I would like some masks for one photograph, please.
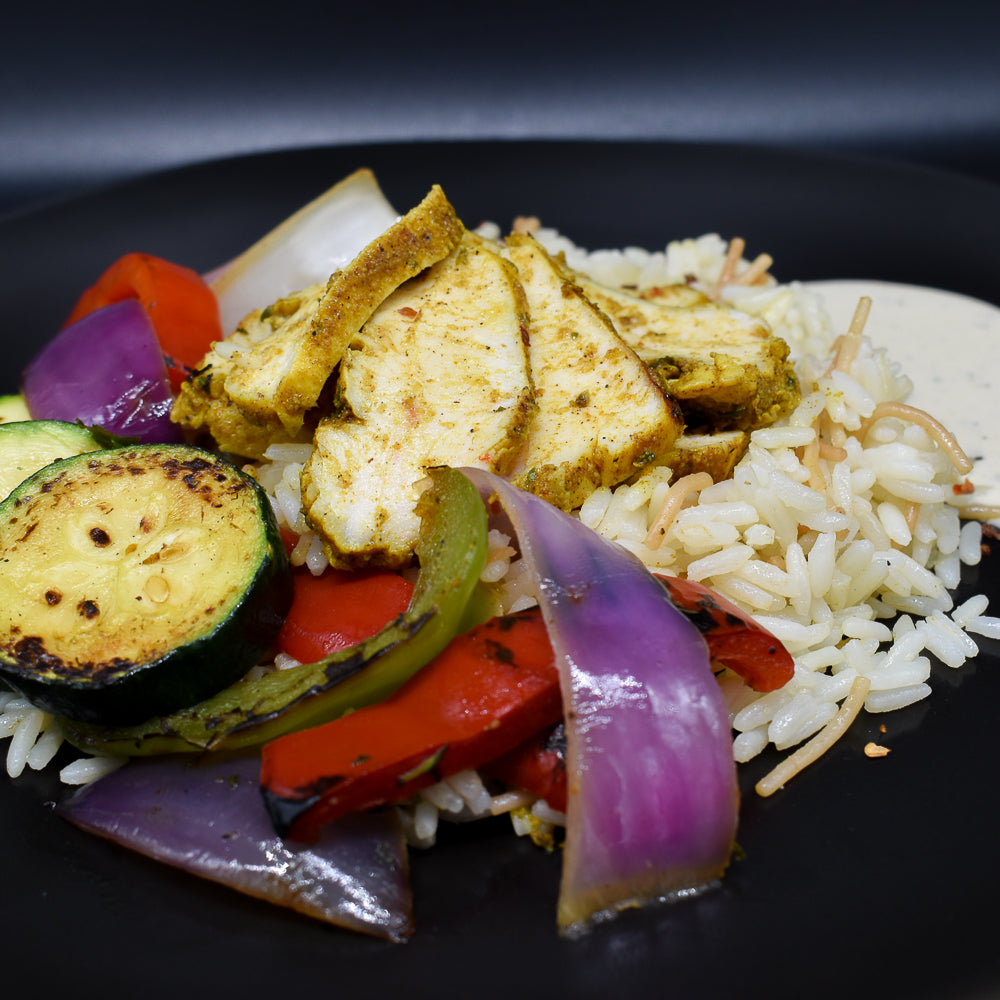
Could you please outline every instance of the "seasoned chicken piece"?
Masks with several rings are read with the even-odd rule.
[[[230,337],[213,347],[198,370],[185,381],[172,409],[171,420],[190,431],[209,433],[222,450],[248,458],[261,459],[270,444],[294,441],[309,441],[312,429],[304,427],[292,435],[285,429],[276,415],[248,412],[235,402],[229,392],[229,377],[236,368],[230,355],[241,350],[250,355],[255,345],[284,330],[309,332],[327,287],[324,281],[294,293],[246,317],[241,328]]]
[[[799,399],[799,390],[786,343],[773,335],[765,323],[735,309],[716,303],[689,286],[667,286],[642,297],[602,285],[579,274],[576,279],[587,296],[609,316],[621,336],[646,363],[659,382],[680,404],[688,428],[712,430],[736,429],[749,430],[770,424],[793,409]]]
[[[410,561],[420,525],[414,507],[427,468],[437,465],[471,465],[506,474],[523,443],[534,402],[525,335],[528,320],[523,291],[512,265],[471,237],[451,255],[389,297],[351,341],[341,364],[335,410],[316,427],[314,453],[302,473],[303,503],[308,519],[324,537],[331,564],[339,568],[400,567]]]
[[[705,471],[717,482],[730,478],[734,468],[746,451],[750,436],[744,431],[735,430],[704,434],[682,434],[662,463],[672,469],[672,482],[691,473]]]
[[[363,250],[347,267],[334,273],[324,285],[313,286],[247,316],[237,331],[207,356],[196,374],[183,386],[172,418],[189,429],[208,429],[223,449],[260,458],[261,444],[296,439],[349,341],[378,307],[399,286],[449,254],[457,246],[465,231],[440,187],[435,184],[424,200]],[[252,426],[250,435],[235,428],[241,413]]]
[[[676,403],[662,390],[633,350],[620,338],[609,320],[587,298],[566,270],[529,235],[513,234],[507,238],[507,253],[517,267],[526,293],[530,317],[529,354],[538,407],[529,430],[527,446],[514,471],[513,482],[567,511],[579,506],[596,487],[616,485],[633,475],[642,466],[660,460],[671,449],[682,428],[682,418]]]

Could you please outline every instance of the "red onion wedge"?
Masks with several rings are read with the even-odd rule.
[[[97,426],[118,436],[135,438],[144,443],[163,443],[180,441],[179,429],[169,420],[173,401],[163,355],[149,316],[137,300],[129,299],[100,308],[62,330],[36,356],[22,375],[22,392],[32,418],[80,421],[88,427]]]
[[[358,813],[328,826],[317,843],[306,846],[284,842],[275,834],[259,792],[260,757],[207,755],[202,761],[164,757],[135,761],[81,789],[58,808],[61,814],[75,825],[175,867],[329,923],[395,942],[405,941],[413,932],[412,902],[405,838],[395,811]]]
[[[488,502],[498,501],[517,533],[521,554],[537,580],[537,592],[559,667],[567,734],[567,827],[557,919],[561,933],[572,935],[624,908],[694,894],[713,884],[727,868],[734,842],[739,798],[728,713],[712,672],[706,644],[697,628],[671,604],[663,587],[636,558],[546,502],[478,469],[462,469]]]

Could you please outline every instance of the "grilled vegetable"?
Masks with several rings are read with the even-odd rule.
[[[329,276],[349,264],[364,247],[396,222],[400,215],[384,196],[372,172],[362,167],[290,216],[231,261],[213,271],[207,278],[219,302],[222,326],[227,334],[234,330],[243,318],[263,302],[271,302],[317,281],[326,281]]]
[[[212,755],[207,758],[163,758],[135,762],[83,788],[57,809],[60,815],[80,827],[160,861],[237,890],[333,924],[392,941],[405,941],[413,931],[412,896],[405,839],[397,816],[391,811],[351,817],[328,828],[317,844],[306,846],[285,842],[274,833],[259,794],[257,755]]]
[[[279,833],[297,840],[315,841],[325,824],[351,812],[405,799],[444,777],[485,764],[560,718],[562,709],[557,669],[541,612],[537,609],[493,619],[453,640],[449,647],[388,699],[318,727],[285,736],[263,747],[261,777],[264,801]]]
[[[124,299],[90,313],[60,331],[33,359],[23,374],[21,388],[32,419],[79,420],[89,426],[99,426],[110,433],[151,443],[179,441],[179,430],[169,421],[173,400],[165,362],[152,320],[136,299]]]
[[[142,253],[128,253],[110,265],[93,286],[86,290],[77,302],[65,325],[70,325],[105,306],[128,299],[138,300],[148,314],[167,365],[172,390],[176,393],[187,376],[209,349],[212,343],[223,338],[218,303],[212,290],[200,275],[190,269],[153,255]]]
[[[782,644],[750,615],[731,602],[698,582],[661,574],[654,574],[666,590],[674,606],[688,617],[705,638],[712,658],[730,668],[756,691],[769,692],[784,686],[794,675],[794,659]]]
[[[0,396],[0,423],[30,420],[30,414],[23,396],[19,394],[12,394]]]
[[[553,810],[565,813],[567,806],[566,742],[565,723],[561,721],[554,726],[541,731],[480,769],[484,774],[497,779],[509,786],[529,792],[544,800]]]
[[[666,592],[637,558],[541,500],[480,469],[464,471],[509,517],[533,577],[560,673],[567,738],[567,822],[557,923],[563,933],[574,934],[618,910],[702,890],[725,871],[732,851],[738,814],[738,789],[727,710],[711,670],[707,644],[695,626],[668,600]]]
[[[481,614],[482,608],[476,599],[478,579],[486,560],[486,511],[475,488],[456,470],[432,470],[433,487],[422,496],[418,512],[423,522],[417,550],[421,571],[407,612],[370,639],[318,661],[238,683],[200,704],[140,726],[117,728],[62,723],[68,739],[81,749],[124,755],[141,755],[235,748],[260,744],[289,732],[326,722],[360,707],[384,699],[445,648],[454,635],[476,623],[469,618],[470,608]]]
[[[268,650],[280,628],[291,599],[290,566],[265,494],[249,476],[209,453],[186,446],[145,445],[96,451],[46,466],[17,487],[0,506],[0,676],[40,706],[62,716],[103,724],[130,724],[195,703],[233,683]]]
[[[354,646],[377,633],[386,625],[404,613],[412,597],[413,584],[397,573],[373,571],[357,573],[327,569],[317,577],[304,567],[295,570],[293,603],[277,640],[278,649],[302,663],[314,662],[338,650]]]
[[[562,716],[557,668],[539,608],[496,618],[454,639],[451,645],[390,698],[321,726],[280,738],[263,748],[261,782],[265,802],[280,833],[299,839],[313,841],[324,824],[350,812],[407,798],[422,788],[466,768],[478,768],[512,786],[537,794],[559,811],[566,811],[566,738],[564,724],[548,727]],[[783,646],[754,620],[700,584],[660,576],[672,604],[702,632],[711,657],[747,678],[759,690],[774,690],[789,679],[794,662]]]
[[[62,421],[33,421],[26,419],[0,424],[0,498],[5,497],[24,480],[48,464],[59,459],[97,450],[101,447],[88,430],[80,425]]]

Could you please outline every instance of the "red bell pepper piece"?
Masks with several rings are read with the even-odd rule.
[[[316,728],[285,735],[263,747],[261,781],[264,799],[278,832],[297,840],[314,841],[323,825],[344,814],[411,797],[419,790],[466,768],[479,768],[560,719],[562,704],[554,656],[540,611],[536,609],[493,619],[453,640],[449,647],[388,699]]]
[[[354,572],[328,569],[318,577],[303,568],[295,571],[292,605],[277,639],[277,648],[303,663],[315,662],[338,650],[350,647],[373,635],[408,608],[414,585],[398,574],[386,571]]]
[[[511,787],[526,791],[542,799],[553,809],[565,813],[567,804],[566,749],[564,725],[560,724],[536,734],[510,751],[485,765],[483,772]]]
[[[699,583],[675,577],[655,574],[667,591],[675,606],[689,617],[702,633],[709,647],[710,656],[731,669],[756,691],[767,692],[780,688],[792,678],[795,662],[780,641],[736,605]]]
[[[198,366],[214,342],[223,338],[217,300],[211,289],[197,272],[150,254],[129,253],[115,261],[79,299],[64,325],[69,325],[104,306],[130,298],[139,300],[150,317],[166,360],[172,390],[176,394],[187,375]]]

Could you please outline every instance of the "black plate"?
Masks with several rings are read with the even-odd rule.
[[[0,784],[3,900],[0,921],[9,968],[32,970],[48,988],[85,995],[293,995],[384,996],[390,988],[415,996],[525,997],[708,996],[832,997],[845,991],[876,997],[972,996],[1000,986],[993,907],[1000,894],[1000,871],[994,861],[998,817],[992,737],[1000,688],[994,643],[977,660],[958,671],[935,669],[933,697],[901,713],[866,719],[828,756],[775,797],[761,801],[750,790],[766,762],[746,767],[740,840],[747,857],[735,863],[721,888],[694,900],[625,915],[578,941],[558,940],[553,926],[559,861],[511,835],[506,820],[465,827],[413,861],[418,932],[410,944],[393,946],[329,928],[177,872],[75,830],[50,814],[59,789],[50,776],[31,774]],[[406,210],[438,181],[468,224],[534,213],[589,247],[635,244],[659,249],[671,238],[713,231],[747,237],[749,253],[770,252],[781,278],[868,277],[943,287],[1000,303],[1000,190],[982,182],[890,164],[750,148],[656,144],[518,143],[384,146],[296,151],[216,162],[150,177],[0,223],[0,304],[5,391],[15,390],[18,371],[106,264],[123,252],[144,249],[205,270],[228,259],[291,211],[361,164],[374,167],[391,202]],[[996,560],[987,559],[962,588],[998,593]],[[872,761],[861,752],[871,737],[892,748],[889,756]],[[960,330],[948,342],[960,350]]]

